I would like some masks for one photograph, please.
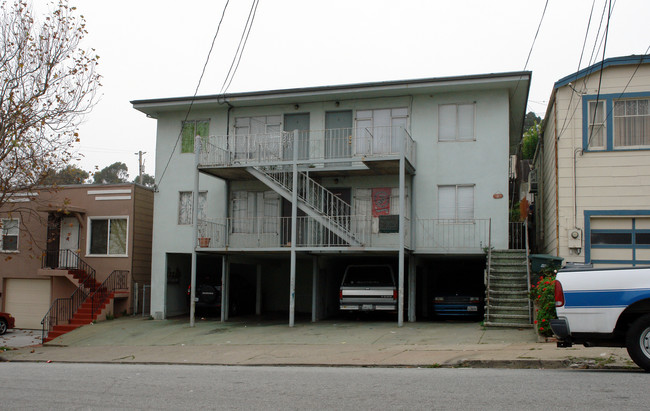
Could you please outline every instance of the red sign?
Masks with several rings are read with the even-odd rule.
[[[372,188],[372,214],[375,218],[380,215],[390,215],[390,206],[391,188]]]

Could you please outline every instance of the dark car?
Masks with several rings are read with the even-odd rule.
[[[222,288],[219,277],[218,283],[207,277],[197,281],[196,291],[195,295],[196,299],[195,305],[196,311],[206,315],[215,315],[220,314],[222,294]],[[251,286],[245,281],[236,276],[231,277],[229,304],[229,314],[232,316],[254,312],[255,288]],[[191,286],[188,286],[187,296],[189,301],[191,291]]]
[[[10,315],[12,314],[1,312],[0,313],[0,335],[1,335],[5,334],[8,329],[13,329],[15,325],[15,318]]]
[[[483,315],[483,296],[478,292],[475,293],[457,292],[455,293],[441,293],[433,296],[433,311],[436,316],[472,317],[479,317]]]

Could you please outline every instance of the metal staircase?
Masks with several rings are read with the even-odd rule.
[[[298,175],[297,188],[298,208],[350,245],[355,246],[361,246],[360,235],[352,230],[350,226],[351,206],[301,171]],[[289,171],[277,170],[271,170],[260,167],[247,167],[247,171],[270,188],[289,201],[292,201],[293,179],[293,173]]]
[[[497,327],[531,327],[530,299],[528,297],[528,280],[526,254],[525,250],[492,250],[491,261],[489,268],[486,292],[485,325]]]

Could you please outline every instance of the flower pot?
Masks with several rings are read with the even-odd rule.
[[[198,239],[199,243],[199,247],[206,248],[210,246],[210,240],[212,240],[208,237],[201,237],[199,238]]]

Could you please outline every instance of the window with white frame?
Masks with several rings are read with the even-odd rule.
[[[588,148],[593,150],[604,149],[605,147],[606,126],[605,109],[606,102],[601,100],[602,101],[589,101],[588,120]]]
[[[471,141],[475,140],[475,103],[459,103],[455,104],[443,104],[438,106],[438,141]]]
[[[249,191],[233,191],[231,198],[232,233],[279,233],[280,221],[280,196],[276,193],[272,191],[259,192]]]
[[[463,220],[474,219],[474,185],[440,185],[438,188],[438,219]]]
[[[281,125],[282,116],[278,115],[270,116],[240,117],[235,118],[234,131],[235,138],[234,151],[235,159],[244,159],[257,158],[258,155],[262,155],[262,158],[267,158],[272,155],[279,157],[280,153]]]
[[[203,140],[207,140],[209,133],[209,120],[191,120],[182,122],[182,130],[181,153],[194,153],[194,142],[196,135],[200,136]]]
[[[183,191],[179,193],[179,201],[178,224],[181,225],[191,225],[193,222],[192,218],[193,214],[193,191]],[[203,191],[199,193],[198,216],[199,220],[204,220],[206,216],[205,211],[207,200],[207,192]]]
[[[0,229],[1,233],[0,244],[0,251],[18,251],[19,225],[19,219],[14,219],[8,218],[1,220],[1,225]]]
[[[356,113],[356,142],[355,149],[357,153],[364,154],[374,154],[397,153],[400,151],[400,145],[407,127],[408,115],[408,109],[404,107],[402,108],[397,108],[366,110],[358,110]]]
[[[128,217],[89,217],[88,238],[88,250],[90,255],[127,256],[127,247]]]
[[[613,133],[614,141],[614,147],[646,147],[650,145],[650,110],[649,105],[650,99],[630,99],[614,101],[614,129]]]

